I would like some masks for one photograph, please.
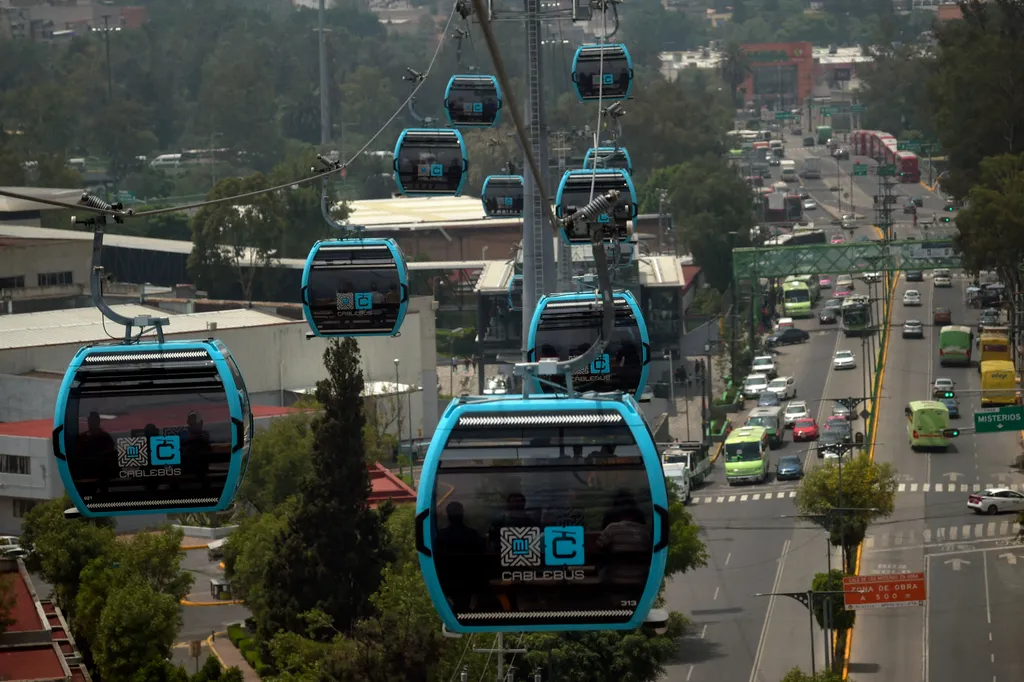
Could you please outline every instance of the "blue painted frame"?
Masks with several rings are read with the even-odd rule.
[[[450,134],[457,140],[461,152],[463,163],[463,169],[460,182],[453,194],[449,192],[416,192],[412,196],[460,196],[468,177],[468,152],[463,136],[459,130],[452,128],[435,129],[431,128],[407,128],[402,131],[397,140],[393,153],[393,177],[396,185],[403,196],[409,196],[400,178],[399,167],[402,147],[408,133],[413,132],[427,133],[439,136]]]
[[[398,243],[392,238],[361,238],[359,239],[336,239],[320,240],[314,244],[308,255],[303,269],[300,286],[300,297],[303,308],[303,315],[313,335],[322,338],[336,338],[382,336],[392,336],[398,335],[407,312],[410,295],[408,263]],[[324,246],[345,246],[346,244],[354,247],[371,246],[386,246],[391,254],[396,264],[403,296],[396,322],[391,332],[374,332],[338,334],[324,334],[319,331],[313,321],[306,296],[313,263],[317,252]]]
[[[506,180],[517,179],[521,184],[525,196],[525,178],[521,175],[488,175],[485,179],[482,185],[481,192],[481,200],[484,212],[486,217],[495,217],[500,218],[517,217],[510,215],[492,215],[487,212],[487,204],[486,199],[488,186],[492,179],[499,179]],[[522,217],[523,213],[519,213],[518,217]],[[525,209],[525,200],[524,202],[524,211]]]
[[[187,350],[204,350],[210,353],[225,391],[232,421],[242,423],[242,408],[239,391],[221,348],[227,348],[216,339],[195,341],[169,341],[162,343],[96,345],[81,347],[69,365],[61,384],[55,407],[52,443],[59,473],[66,491],[74,505],[84,517],[95,518],[167,513],[214,512],[229,508],[240,482],[239,477],[248,458],[251,442],[247,443],[237,428],[232,428],[232,447],[231,460],[224,488],[216,505],[204,507],[170,508],[160,508],[150,507],[140,510],[97,513],[88,509],[76,489],[67,461],[65,417],[72,384],[86,357],[93,353],[128,352],[148,351],[153,352],[171,352]]]
[[[626,61],[630,76],[630,81],[625,93],[620,97],[602,96],[602,101],[610,101],[626,100],[630,98],[631,93],[634,81],[634,70],[630,52],[624,43],[610,43],[606,44],[584,44],[579,46],[574,55],[570,74],[574,89],[580,102],[593,101],[597,98],[585,99],[579,88],[576,76],[579,59],[583,51],[588,48],[620,48]]]
[[[650,336],[640,306],[631,292],[627,291],[613,293],[613,301],[625,301],[633,313],[637,323],[644,355],[640,381],[637,389],[632,397],[638,400],[645,389],[648,381],[650,370]],[[527,338],[527,359],[536,360],[536,337],[542,318],[543,312],[549,303],[555,301],[600,301],[600,296],[595,293],[562,293],[558,294],[546,294],[539,299],[532,318]],[[536,391],[541,391],[541,385],[538,379],[532,379]]]
[[[491,75],[471,74],[457,74],[451,76],[445,90],[443,104],[448,122],[452,127],[473,128],[490,128],[495,127],[499,124],[500,120],[501,111],[503,107],[503,94],[499,83],[495,76]],[[497,102],[497,109],[493,123],[488,124],[458,123],[452,120],[451,113],[449,106],[449,97],[453,85],[459,78],[467,78],[475,80],[489,79],[495,91]]]
[[[416,516],[417,542],[421,571],[436,610],[449,631],[461,633],[488,632],[532,632],[577,631],[581,629],[570,625],[541,625],[517,627],[506,625],[484,626],[466,626],[458,622],[441,589],[432,557],[422,551],[432,552],[431,516],[434,504],[434,487],[441,454],[452,430],[461,416],[478,412],[520,412],[583,411],[587,412],[614,411],[621,415],[637,442],[645,468],[655,510],[653,539],[655,546],[668,537],[668,528],[661,527],[668,518],[668,496],[660,459],[653,436],[636,402],[630,396],[622,396],[621,400],[555,397],[548,395],[536,395],[526,398],[519,396],[496,396],[492,399],[470,402],[453,399],[439,421],[423,462],[417,496]],[[631,630],[642,626],[658,595],[664,576],[668,547],[665,541],[665,546],[654,552],[647,582],[632,619],[624,623],[585,626],[584,630]],[[660,516],[659,507],[664,510],[665,520]]]
[[[598,147],[596,148],[590,147],[585,155],[583,165],[583,170],[592,170],[595,168],[594,163],[595,156],[598,154],[608,155],[621,154],[625,160],[627,168],[619,170],[624,170],[631,176],[633,172],[633,165],[631,157],[627,149],[623,147]],[[613,167],[607,166],[601,166],[605,168],[613,169]]]
[[[511,311],[520,311],[523,307],[514,305],[513,293],[516,281],[523,282],[523,275],[514,275],[509,279],[508,290],[508,306]]]
[[[632,208],[631,219],[635,221],[638,215],[638,207],[636,190],[630,174],[622,169],[577,169],[565,171],[560,181],[555,198],[555,208],[556,216],[560,218],[564,217],[562,204],[564,191],[568,181],[572,177],[585,177],[589,182],[595,175],[599,176],[618,175],[624,179],[630,198]],[[559,233],[563,242],[567,244],[572,244],[564,227],[560,227]]]

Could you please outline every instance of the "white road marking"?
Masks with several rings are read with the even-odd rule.
[[[755,682],[758,674],[761,659],[764,651],[768,627],[774,607],[776,598],[775,596],[770,596],[765,618],[758,642],[753,663],[751,672],[749,678],[749,682]],[[771,592],[775,593],[779,591],[782,576],[790,545],[790,540],[786,540],[783,545],[782,551],[778,563],[778,567],[772,587]]]

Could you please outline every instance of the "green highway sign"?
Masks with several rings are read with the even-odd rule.
[[[775,115],[775,120],[790,120],[796,118],[791,112],[785,111],[776,111],[774,117]]]
[[[862,104],[853,104],[849,110],[853,113],[860,113],[866,111],[866,105]]]
[[[1024,407],[1017,405],[1002,406],[1004,407],[982,409],[974,412],[974,417],[976,433],[988,433],[1018,431],[1024,429]]]
[[[855,163],[853,166],[853,176],[866,176],[868,173],[868,165],[866,164]]]
[[[903,150],[908,151],[917,152],[921,151],[921,142],[917,140],[910,141],[897,141],[897,150]]]
[[[882,165],[878,166],[877,174],[880,176],[896,176],[896,166],[892,164],[887,165]]]
[[[832,108],[827,106],[822,106],[820,109],[820,113],[825,116],[829,116],[832,112]]]

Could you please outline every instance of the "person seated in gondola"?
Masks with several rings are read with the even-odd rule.
[[[484,549],[484,539],[479,533],[465,523],[465,511],[461,502],[453,501],[447,505],[445,512],[448,522],[447,526],[438,530],[434,543],[436,549],[438,578],[446,587],[445,592],[451,595],[452,607],[456,614],[463,613],[472,609],[483,586],[484,572],[480,570]]]
[[[617,367],[637,366],[641,364],[641,358],[639,350],[636,344],[631,341],[628,341],[623,343],[616,355],[616,359],[615,363]]]
[[[400,298],[398,293],[398,289],[395,284],[390,285],[388,290],[384,297],[385,303],[392,305],[398,305],[400,302]]]
[[[197,412],[191,410],[186,419],[187,429],[181,445],[182,463],[183,472],[194,480],[200,482],[205,488],[210,457],[212,450],[210,435],[204,428],[204,423]]]
[[[490,527],[489,539],[492,547],[497,550],[500,546],[500,532],[503,527],[534,527],[539,525],[537,521],[527,510],[527,499],[521,492],[511,492],[506,499],[506,509],[495,518]]]
[[[652,540],[643,512],[634,506],[623,508],[618,512],[618,519],[607,525],[597,540],[597,545],[604,553],[604,559],[600,574],[602,583],[610,586],[613,591],[617,588],[639,588],[646,580],[649,568],[648,561]],[[636,597],[625,594],[615,598],[615,602]]]
[[[632,494],[625,490],[620,490],[613,499],[612,508],[605,513],[602,522],[602,528],[606,528],[611,524],[620,521],[625,510],[636,508],[635,500]]]
[[[118,469],[118,455],[117,448],[114,438],[100,426],[102,422],[99,412],[93,411],[88,414],[86,430],[79,433],[76,439],[76,456],[84,466],[82,470],[87,472],[84,478],[96,478],[99,491],[106,492],[110,479],[116,477]]]

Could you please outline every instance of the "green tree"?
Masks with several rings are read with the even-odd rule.
[[[16,604],[16,595],[14,587],[14,580],[12,576],[0,575],[0,635],[2,635],[15,621],[12,615],[13,610]]]
[[[103,154],[108,161],[107,169],[116,186],[125,177],[129,170],[137,166],[137,157],[149,154],[156,148],[159,142],[155,134],[148,128],[152,120],[151,112],[143,105],[129,99],[117,101],[99,109],[96,113],[91,125],[91,135],[95,143],[95,148]]]
[[[313,446],[314,434],[311,426],[315,417],[309,413],[297,413],[273,420],[267,428],[256,434],[253,440],[249,466],[239,492],[239,497],[249,502],[262,512],[270,512],[290,498],[300,493],[302,484],[312,469],[311,455]]]
[[[231,581],[233,592],[244,600],[258,624],[265,622],[268,615],[268,607],[266,599],[266,586],[273,583],[275,577],[267,572],[272,558],[278,550],[280,540],[288,528],[288,524],[298,505],[298,497],[294,497],[264,513],[244,517],[225,545],[224,558],[226,578]],[[261,631],[269,631],[269,626],[260,626]]]
[[[967,206],[956,215],[957,232],[954,240],[963,256],[968,271],[995,270],[1005,282],[1015,290],[1020,287],[1020,263],[1024,262],[1024,215],[1021,211],[1024,204],[1024,154],[1016,155],[1006,154],[983,159],[978,170],[978,183],[969,191]]]
[[[80,519],[68,522],[64,517],[64,510],[71,506],[70,500],[65,496],[38,504],[26,516],[22,525],[21,545],[29,552],[27,565],[31,571],[39,573],[45,582],[52,586],[55,600],[68,617],[73,620],[75,616],[75,604],[80,586],[80,574],[95,559],[110,557],[114,553],[115,536],[109,520]]]
[[[735,107],[740,109],[744,104],[744,97],[740,94],[740,89],[750,71],[750,63],[740,44],[736,42],[730,42],[723,51],[721,66],[722,78],[728,86]]]
[[[133,673],[153,659],[168,657],[180,624],[179,603],[173,596],[158,592],[143,580],[135,579],[117,586],[111,591],[99,621],[93,643],[93,655],[102,678],[111,680],[130,679]]]
[[[895,493],[897,489],[896,473],[891,464],[872,462],[865,453],[854,457],[840,466],[823,466],[807,472],[797,492],[796,505],[802,514],[814,515],[818,523],[829,532],[831,543],[836,546],[842,546],[850,564],[854,562],[855,551],[862,541],[870,524],[880,518],[885,518],[893,514]],[[865,510],[838,512],[832,510],[836,507]]]
[[[285,212],[280,193],[257,194],[244,200],[244,205],[227,202],[204,206],[194,217],[192,227],[194,249],[188,258],[188,269],[200,286],[212,289],[237,284],[245,300],[252,302],[256,277],[276,260],[286,222]],[[228,178],[219,182],[206,199],[214,199],[235,196],[266,189],[270,186],[265,177],[257,174],[247,178]]]
[[[700,528],[684,505],[679,495],[675,494],[675,485],[670,483],[670,497],[671,501],[669,505],[670,537],[665,574],[667,578],[707,565],[708,555],[706,547],[700,537]]]
[[[931,108],[928,96],[929,79],[934,66],[934,59],[927,53],[923,54],[917,45],[884,46],[870,48],[874,61],[866,69],[857,69],[864,86],[859,97],[866,106],[862,124],[865,129],[887,131],[901,139],[908,139],[905,133],[909,130],[918,130],[924,138],[930,139],[935,135]]]
[[[385,535],[382,529],[382,514],[368,507],[370,484],[363,448],[362,435],[365,422],[362,407],[363,382],[358,345],[353,339],[331,342],[323,355],[328,378],[317,383],[316,397],[324,412],[314,421],[313,470],[302,485],[302,502],[292,517],[267,570],[272,582],[266,586],[268,617],[260,632],[268,639],[275,630],[298,632],[304,627],[300,615],[315,608],[323,611],[338,630],[347,631],[359,619],[372,613],[370,598],[380,584],[382,569],[388,560]]]
[[[841,673],[835,673],[831,671],[818,671],[813,675],[804,672],[798,668],[792,668],[779,682],[852,682],[852,678],[848,678],[844,679]]]
[[[825,616],[826,604],[831,609],[830,618],[830,627],[836,630],[849,630],[853,628],[855,622],[856,612],[852,610],[846,610],[844,605],[843,584],[844,573],[836,568],[829,573],[816,573],[812,583],[812,590],[821,593],[830,593],[835,592],[840,594],[820,594],[815,598],[813,609],[814,617],[821,628],[826,626]]]

